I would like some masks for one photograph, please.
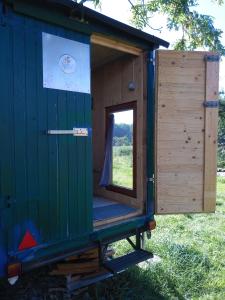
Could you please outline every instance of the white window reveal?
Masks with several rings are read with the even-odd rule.
[[[43,55],[43,87],[46,88],[77,92],[90,93],[90,46],[87,44],[75,41],[50,34],[46,33],[42,33]]]

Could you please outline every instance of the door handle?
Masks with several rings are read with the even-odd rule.
[[[65,135],[82,136],[88,136],[88,128],[74,128],[71,130],[48,130],[47,133],[49,135]]]

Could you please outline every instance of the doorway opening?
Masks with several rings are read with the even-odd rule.
[[[92,43],[92,51],[91,55],[92,61],[92,86],[93,108],[92,112],[93,126],[93,219],[94,227],[100,227],[132,218],[144,214],[145,204],[145,193],[146,187],[144,166],[145,160],[145,107],[143,87],[143,57],[129,54],[119,50]]]

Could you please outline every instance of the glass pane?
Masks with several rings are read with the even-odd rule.
[[[112,183],[114,185],[124,187],[129,189],[133,189],[133,110],[125,110],[127,111],[117,112],[113,113],[114,117],[113,145]]]

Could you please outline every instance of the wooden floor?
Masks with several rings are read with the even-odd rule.
[[[120,204],[120,203],[101,197],[94,197],[93,202],[93,218],[94,222],[99,221],[101,221],[109,219],[127,215],[131,213],[134,213],[138,210],[134,208],[124,204]]]

